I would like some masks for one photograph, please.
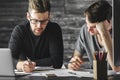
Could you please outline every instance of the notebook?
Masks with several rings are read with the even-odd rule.
[[[13,66],[13,62],[10,49],[8,48],[0,48],[0,76],[22,76],[30,74],[31,73],[24,73],[26,72],[22,73],[19,73],[15,72]]]

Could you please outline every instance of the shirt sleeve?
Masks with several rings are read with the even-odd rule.
[[[85,52],[84,46],[85,48],[84,43],[84,39],[85,41],[84,36],[84,25],[80,30],[79,35],[75,44],[75,50],[77,50],[82,56]]]
[[[18,25],[16,26],[14,27],[16,28],[14,28],[10,38],[8,47],[10,48],[12,54],[14,65],[15,66],[16,65],[20,55],[20,51],[22,51],[22,46],[21,48],[22,43],[21,39],[22,40],[21,34],[20,30],[21,31]]]

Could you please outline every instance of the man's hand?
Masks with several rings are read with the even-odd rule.
[[[81,58],[77,56],[73,56],[75,57],[71,58],[70,63],[68,65],[68,69],[76,70],[80,69],[80,66],[83,62]]]
[[[28,72],[28,73],[33,71],[35,69],[36,63],[34,62],[24,61],[22,68],[22,71],[27,72]]]
[[[33,71],[36,65],[36,63],[35,62],[31,62],[30,64],[30,62],[26,60],[27,61],[20,61],[18,62],[16,67],[17,69],[18,70],[26,72],[28,72],[28,73]]]
[[[97,23],[96,26],[97,29],[99,34],[102,35],[104,35],[107,31],[108,33],[111,28],[111,23],[106,20],[105,21]]]
[[[120,71],[120,66],[114,66],[113,65],[112,70],[116,72]]]
[[[100,35],[106,33],[106,31],[107,31],[105,26],[104,26],[103,22],[98,23],[96,25],[96,29],[97,27],[98,32]]]

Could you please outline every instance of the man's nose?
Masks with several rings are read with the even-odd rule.
[[[37,25],[38,28],[41,28],[41,22],[38,22]]]
[[[88,32],[93,32],[95,30],[93,28],[89,27],[88,28]]]
[[[91,30],[89,26],[87,30],[88,30],[88,32]]]

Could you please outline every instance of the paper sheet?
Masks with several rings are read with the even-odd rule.
[[[43,71],[39,71],[41,72],[31,74],[30,76],[44,76],[48,77],[48,75],[51,75],[59,77],[66,77],[70,76],[83,77],[93,77],[93,74],[89,72],[79,71],[74,71],[66,69],[53,69],[55,70]]]
[[[54,68],[50,66],[50,67],[37,66],[36,66],[34,71],[40,71],[49,70],[53,70]]]
[[[31,74],[28,76],[46,76],[44,77],[52,76],[65,77],[73,76],[78,77],[93,77],[94,75],[92,69],[82,69],[78,71],[71,70],[67,69],[56,69],[49,67],[36,67],[36,70],[31,73],[19,72],[16,71],[16,73],[27,74]],[[115,72],[111,70],[108,70],[108,76],[114,75],[118,74],[116,75],[120,74],[120,72]]]

